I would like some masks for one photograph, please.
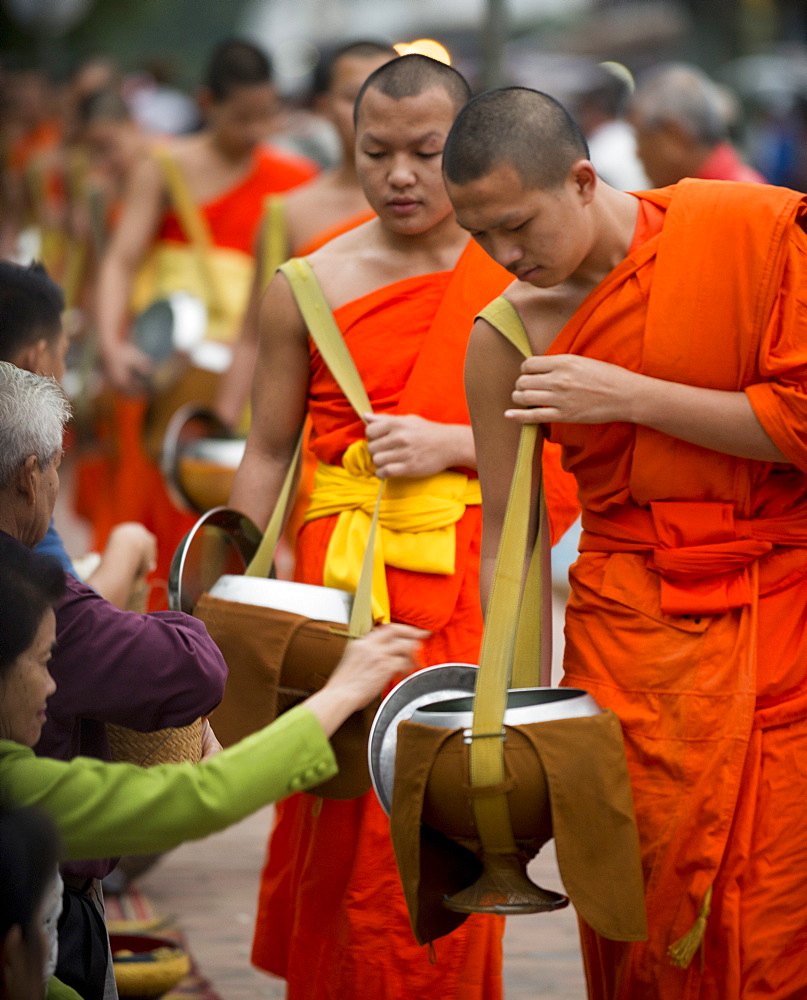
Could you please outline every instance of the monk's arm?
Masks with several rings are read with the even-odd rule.
[[[163,180],[157,163],[150,158],[139,163],[133,172],[125,195],[121,217],[100,265],[95,302],[95,314],[102,360],[114,388],[126,392],[143,391],[142,376],[148,375],[151,369],[148,359],[125,339],[124,333],[129,313],[129,304],[136,273],[147,252],[159,225],[163,202]]]
[[[593,424],[624,422],[639,424],[702,447],[738,457],[770,462],[789,462],[764,430],[745,393],[709,389],[652,378],[606,362],[574,355],[529,357],[523,364],[512,395],[513,408],[507,408],[506,417],[517,423],[539,423],[548,422]]]
[[[252,420],[243,459],[236,474],[229,502],[231,506],[245,513],[263,530],[266,526],[283,484],[306,413],[310,363],[307,332],[285,277],[278,273],[269,285],[260,306],[259,319],[259,347],[252,388]]]
[[[255,269],[246,308],[238,338],[234,346],[232,361],[228,369],[221,378],[213,408],[226,425],[236,428],[240,420],[249,395],[259,350],[259,339],[258,332],[260,305],[263,282],[263,270],[260,249],[259,240],[255,261]]]
[[[465,385],[475,444],[482,497],[483,525],[480,570],[480,589],[483,608],[487,606],[518,448],[520,429],[517,423],[504,419],[504,411],[509,402],[513,381],[517,376],[522,358],[518,351],[484,320],[480,319],[475,324],[469,343],[465,366]],[[530,538],[534,538],[537,525],[531,525]]]

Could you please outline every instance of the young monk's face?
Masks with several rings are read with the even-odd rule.
[[[385,227],[400,235],[420,235],[451,216],[452,209],[442,176],[442,151],[456,113],[452,100],[442,88],[431,88],[416,96],[396,100],[371,87],[363,96],[357,125],[356,168],[365,196]]]
[[[586,210],[591,201],[597,177],[588,161],[579,161],[562,184],[551,189],[527,188],[514,165],[507,162],[500,163],[486,176],[462,185],[446,183],[459,225],[470,233],[490,256],[519,279],[537,287],[551,287],[568,279],[581,267],[592,247],[593,237],[589,215]]]
[[[279,106],[277,94],[273,86],[267,83],[235,87],[226,98],[216,101],[209,98],[201,102],[217,146],[228,158],[237,159],[250,155],[260,143],[268,139],[275,121]]]

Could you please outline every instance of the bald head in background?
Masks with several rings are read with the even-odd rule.
[[[654,71],[641,80],[630,102],[629,114],[636,133],[638,154],[653,185],[659,187],[675,183],[686,177],[764,182],[761,175],[743,163],[729,140],[729,128],[737,114],[737,105],[732,93],[712,80],[696,67],[683,64],[671,64]]]

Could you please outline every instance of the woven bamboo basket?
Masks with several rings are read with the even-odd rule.
[[[132,763],[142,766],[152,766],[157,764],[186,762],[197,763],[202,759],[202,719],[200,718],[188,726],[171,728],[144,733],[118,726],[108,725],[107,729],[111,753],[114,761]]]

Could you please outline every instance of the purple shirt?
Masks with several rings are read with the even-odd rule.
[[[80,754],[110,760],[105,724],[111,723],[142,731],[186,725],[213,710],[222,697],[227,671],[223,658],[201,622],[180,612],[160,612],[145,614],[119,610],[88,587],[68,575],[66,594],[56,608],[56,647],[49,667],[58,687],[47,706],[48,717],[35,753],[66,761]]]

